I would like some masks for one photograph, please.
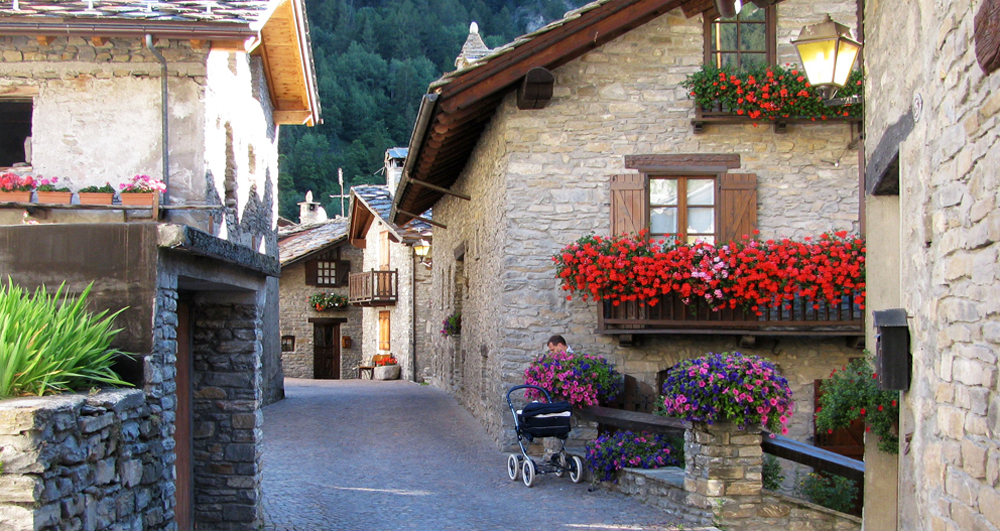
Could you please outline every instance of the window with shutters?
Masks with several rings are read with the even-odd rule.
[[[309,260],[305,264],[307,285],[325,287],[334,287],[347,285],[350,266],[349,261],[339,259],[340,255],[339,248],[338,249],[326,251]]]
[[[379,350],[387,351],[391,349],[390,337],[391,339],[390,326],[390,311],[381,311],[378,313],[379,333],[379,342],[378,346]]]
[[[776,12],[774,6],[760,8],[748,1],[735,18],[725,18],[705,19],[705,62],[718,68],[727,67],[741,69],[776,64]]]
[[[675,237],[687,243],[698,241],[714,243],[716,234],[716,225],[715,178],[676,176],[652,176],[649,181],[650,227],[650,237]]]

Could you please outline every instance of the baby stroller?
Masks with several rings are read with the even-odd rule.
[[[573,483],[579,483],[583,476],[583,463],[581,457],[566,453],[565,442],[571,430],[571,414],[572,406],[567,402],[552,402],[550,394],[543,388],[532,385],[519,385],[511,388],[505,396],[512,413],[521,454],[512,453],[508,455],[507,464],[508,477],[516,482],[519,472],[525,486],[532,487],[536,474],[554,473],[558,478],[568,472]],[[537,464],[527,453],[525,442],[531,443],[534,438],[555,437],[562,441],[559,450],[546,459],[541,459]],[[534,389],[543,394],[547,403],[531,402],[527,404],[520,410],[516,410],[511,399],[511,394],[521,389]]]

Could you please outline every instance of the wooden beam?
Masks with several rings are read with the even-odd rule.
[[[420,186],[446,194],[454,196],[471,202],[471,196],[429,183],[427,182],[411,178],[408,180],[418,186]]]
[[[191,48],[196,50],[200,50],[204,47],[207,42],[208,41],[196,39],[191,39],[190,42]]]
[[[211,50],[216,51],[243,52],[245,50],[243,41],[217,41],[213,40],[211,43]]]
[[[403,210],[397,209],[398,213],[408,216],[412,219],[416,219],[441,228],[446,230],[448,226],[440,222],[435,221],[431,219],[422,217],[420,216]]]
[[[574,409],[582,419],[633,431],[645,431],[653,433],[676,435],[683,435],[684,431],[690,427],[689,423],[680,419],[599,406],[590,406]]]
[[[57,38],[54,36],[47,36],[39,35],[35,37],[37,41],[41,46],[49,46]]]
[[[535,67],[528,71],[518,88],[517,99],[517,105],[520,110],[525,110],[540,109],[544,108],[551,99],[553,95],[553,90],[555,79],[554,75],[548,70],[542,67]]]
[[[818,471],[823,471],[842,476],[863,484],[865,468],[864,462],[849,458],[833,452],[804,443],[779,436],[772,436],[765,431],[761,446],[766,453],[811,467]]]
[[[0,86],[0,96],[11,98],[23,97],[27,98],[31,97],[35,97],[39,95],[39,90],[37,86],[27,86],[20,85],[16,86]]]
[[[690,18],[699,15],[708,10],[714,8],[713,0],[687,0],[681,7],[686,18]]]
[[[272,114],[274,123],[278,125],[302,125],[307,123],[312,117],[311,111],[307,110],[275,110]]]
[[[109,39],[105,37],[97,36],[91,36],[91,42],[94,47],[102,47],[106,45],[109,41]]]

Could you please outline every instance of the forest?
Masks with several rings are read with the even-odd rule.
[[[387,147],[406,147],[419,104],[430,83],[446,72],[454,70],[454,61],[467,37],[471,21],[477,22],[483,39],[490,48],[498,47],[555,19],[587,2],[583,0],[307,0],[306,4],[319,88],[323,123],[315,127],[282,127],[280,135],[279,189],[280,215],[297,222],[299,202],[310,189],[331,216],[340,214],[340,201],[329,196],[341,193],[337,177],[338,168],[343,168],[345,193],[353,185],[384,182],[380,172]]]

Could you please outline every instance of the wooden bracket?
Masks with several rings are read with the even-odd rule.
[[[37,41],[40,45],[45,46],[49,46],[57,38],[54,36],[46,36],[40,35],[36,37]]]
[[[529,70],[524,77],[521,84],[518,86],[517,103],[518,108],[522,110],[537,109],[543,109],[552,98],[555,78],[553,74],[547,69],[540,67],[536,67]]]
[[[93,36],[91,38],[91,42],[94,47],[102,47],[108,43],[109,39],[105,37]]]

